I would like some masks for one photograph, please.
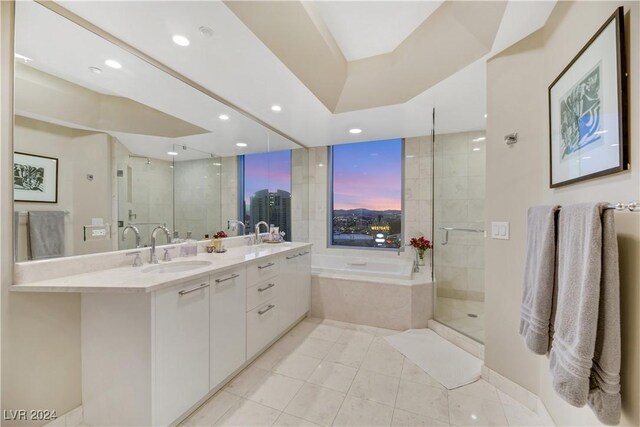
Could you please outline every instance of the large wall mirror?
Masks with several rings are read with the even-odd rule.
[[[143,247],[149,245],[150,232],[158,225],[165,225],[176,237],[201,239],[223,229],[233,235],[250,232],[257,221],[264,220],[286,230],[288,238],[305,239],[308,232],[304,217],[306,198],[306,150],[289,139],[90,31],[39,3],[24,1],[16,3],[15,42],[14,211],[14,249],[16,262]]]

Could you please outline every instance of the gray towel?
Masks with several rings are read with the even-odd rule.
[[[61,257],[65,256],[65,232],[64,219],[65,213],[62,211],[29,211],[29,225],[30,259],[34,260]]]
[[[621,350],[619,272],[617,238],[614,219],[614,211],[610,209],[604,211],[602,217],[603,230],[602,239],[602,269],[600,283],[599,311],[595,347],[588,400],[588,404],[596,414],[601,422],[608,425],[617,425],[620,419],[621,409],[620,382]]]
[[[588,400],[598,416],[604,422],[619,418],[620,407],[619,384],[620,344],[617,257],[617,247],[611,243],[615,238],[615,230],[609,217],[612,213],[602,214],[605,204],[580,204],[563,207],[559,217],[557,252],[557,277],[556,290],[557,298],[553,328],[554,332],[550,356],[550,367],[555,391],[567,402],[578,407],[584,406]],[[603,224],[601,214],[606,219],[606,235],[603,240]],[[605,349],[601,346],[615,343],[612,349]],[[608,312],[600,312],[600,307]],[[606,245],[603,252],[603,241]]]
[[[529,209],[528,214],[527,250],[521,309],[520,334],[523,338],[527,347],[536,354],[546,354],[549,348],[549,342],[555,274],[556,237],[555,226],[555,217],[559,206],[538,206]]]

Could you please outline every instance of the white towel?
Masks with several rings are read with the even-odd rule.
[[[555,219],[558,206],[537,206],[529,209],[528,216],[527,250],[521,309],[520,333],[529,349],[536,354],[546,354],[549,349],[550,330],[555,276],[556,235],[555,228]]]
[[[559,217],[557,252],[557,296],[550,361],[554,390],[567,402],[578,407],[584,406],[588,401],[602,422],[614,425],[620,415],[619,391],[620,338],[619,319],[617,247],[615,243],[615,230],[609,213],[603,214],[605,204],[581,204],[563,207]],[[604,240],[602,215],[605,219],[606,227]],[[602,348],[608,345],[612,348]]]

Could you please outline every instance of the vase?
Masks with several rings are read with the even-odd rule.
[[[416,249],[416,262],[417,266],[425,266],[425,260],[426,250],[424,250]]]

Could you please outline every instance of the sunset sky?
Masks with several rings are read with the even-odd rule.
[[[350,209],[363,208],[375,210],[401,210],[402,172],[402,139],[389,140],[337,145],[333,146],[333,171],[334,209]],[[247,205],[253,193],[266,188],[270,191],[283,190],[291,192],[291,152],[287,150],[265,153],[244,155],[244,180],[245,190],[244,195]]]
[[[402,174],[402,139],[389,140],[337,145],[333,147],[333,172],[334,209],[349,209],[364,208],[374,210],[401,210]]]
[[[272,192],[278,190],[291,191],[291,151],[288,150],[265,153],[248,154],[244,156],[244,171],[245,169],[244,182],[245,190],[244,195],[248,207],[251,196],[256,192],[265,188]]]

